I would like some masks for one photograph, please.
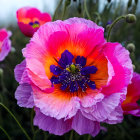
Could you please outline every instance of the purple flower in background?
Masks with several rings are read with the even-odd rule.
[[[108,20],[108,23],[107,21],[106,26],[112,24],[112,20]]]
[[[7,29],[0,29],[0,61],[3,61],[10,51],[11,49],[11,42],[9,38],[11,36],[11,32],[6,30]]]

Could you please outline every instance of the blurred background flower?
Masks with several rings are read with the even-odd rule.
[[[11,42],[9,38],[10,37],[12,33],[11,32],[6,30],[7,29],[0,29],[0,61],[5,60],[3,59],[7,56],[11,49]]]
[[[28,7],[30,6],[26,7],[23,7],[17,10],[16,12],[17,18],[17,22],[19,27],[21,31],[25,36],[32,37],[35,32],[39,29],[39,27],[47,22],[51,21],[51,17],[50,14],[45,12],[46,13],[43,13],[36,8],[32,7]]]

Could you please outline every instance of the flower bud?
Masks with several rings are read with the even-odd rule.
[[[130,53],[134,52],[135,50],[135,45],[133,43],[129,43],[126,47],[127,51],[128,49]]]
[[[16,51],[16,50],[13,46],[11,49],[11,53],[15,53]]]
[[[136,16],[133,14],[130,14],[126,15],[126,22],[131,23],[137,22],[136,21]]]
[[[134,71],[136,67],[133,63],[133,69]]]

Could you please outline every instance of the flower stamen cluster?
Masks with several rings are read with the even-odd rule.
[[[96,86],[94,81],[90,80],[90,74],[92,74],[96,73],[97,69],[95,66],[85,66],[86,64],[86,58],[82,56],[83,57],[78,56],[76,57],[75,62],[74,64],[73,61],[74,56],[67,50],[65,50],[61,55],[61,57],[59,61],[58,62],[59,66],[51,65],[50,67],[50,71],[56,76],[52,76],[51,80],[52,84],[61,84],[60,90],[69,90],[71,92],[77,92],[80,88],[84,93],[88,86],[89,87],[92,89],[96,89]]]

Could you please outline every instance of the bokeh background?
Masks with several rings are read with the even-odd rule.
[[[122,20],[114,27],[111,36],[111,42],[120,42],[125,48],[128,43],[134,43],[136,47],[135,52],[131,54],[132,61],[135,66],[135,71],[140,72],[140,0],[72,0],[64,9],[65,1],[66,0],[62,0],[58,8],[57,7],[61,0],[0,0],[0,28],[6,28],[12,31],[12,38],[11,36],[13,50],[6,58],[3,62],[0,62],[0,66],[3,70],[3,77],[0,77],[3,82],[5,89],[2,88],[2,81],[0,81],[0,93],[1,97],[0,99],[10,110],[16,117],[22,125],[33,140],[55,140],[59,139],[64,140],[69,140],[73,133],[73,140],[128,140],[140,140],[140,118],[129,115],[128,116],[124,116],[124,120],[121,124],[113,125],[102,124],[102,126],[106,127],[108,131],[101,131],[99,135],[93,138],[88,135],[81,136],[73,131],[68,133],[63,136],[56,136],[40,130],[35,126],[34,129],[36,134],[33,138],[32,127],[32,118],[33,110],[24,108],[20,108],[17,104],[15,99],[14,94],[18,84],[15,80],[14,75],[14,67],[24,59],[22,55],[21,51],[26,45],[29,42],[30,38],[25,37],[20,31],[17,25],[16,20],[16,10],[21,7],[26,6],[32,6],[37,8],[44,12],[50,13],[54,20],[60,19],[62,20],[66,19],[70,17],[80,17],[89,18],[85,12],[84,1],[88,2],[87,3],[87,7],[89,14],[90,18],[99,25],[103,26],[105,29],[105,38],[107,34],[107,25],[115,20],[118,16],[125,15],[129,13],[135,14],[137,18],[137,22],[133,24],[129,24]],[[12,140],[26,140],[26,138],[19,127],[7,111],[0,107],[0,124],[8,133],[10,135]],[[7,140],[7,138],[0,128],[0,140]]]

